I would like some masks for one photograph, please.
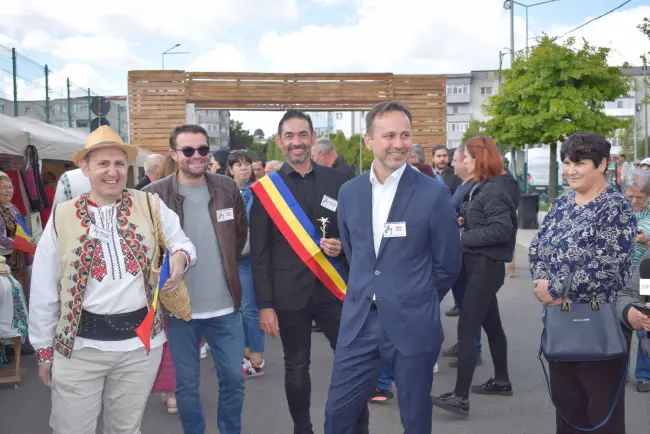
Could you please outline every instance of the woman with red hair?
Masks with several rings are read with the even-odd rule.
[[[479,136],[469,139],[465,145],[465,163],[474,180],[474,185],[463,201],[459,221],[461,225],[461,241],[463,248],[463,277],[467,283],[458,325],[458,370],[455,390],[433,398],[433,404],[443,409],[465,417],[469,415],[469,392],[477,394],[509,396],[513,394],[508,372],[507,359],[507,342],[501,321],[496,294],[505,281],[505,263],[512,261],[516,242],[517,217],[515,206],[506,191],[497,184],[493,178],[503,173],[503,161],[495,142],[491,138]],[[471,386],[477,360],[476,334],[482,326],[487,335],[496,375],[483,384]]]

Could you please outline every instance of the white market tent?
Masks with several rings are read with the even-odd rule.
[[[75,129],[60,128],[28,117],[11,117],[0,114],[0,154],[23,156],[26,148],[30,143],[37,148],[40,159],[45,160],[71,161],[72,154],[82,148],[89,134]],[[143,167],[146,157],[152,153],[141,148],[136,163],[137,167]]]

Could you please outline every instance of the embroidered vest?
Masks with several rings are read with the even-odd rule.
[[[102,247],[97,240],[87,234],[92,223],[88,210],[88,194],[83,194],[77,199],[58,204],[55,209],[54,221],[61,258],[61,277],[59,291],[58,320],[53,343],[54,349],[66,357],[71,357],[83,304],[84,294],[88,281],[96,273],[106,273],[105,266],[101,268]],[[148,308],[153,301],[154,279],[150,278],[152,257],[155,245],[153,227],[146,193],[134,190],[124,190],[116,212],[116,221],[120,245],[126,261],[126,270],[134,274],[141,270],[144,279],[143,288],[146,294]],[[152,337],[157,335],[162,329],[162,309],[158,309],[153,324]]]

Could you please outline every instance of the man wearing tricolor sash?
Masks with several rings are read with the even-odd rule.
[[[165,336],[162,332],[162,309],[156,308],[158,291],[171,291],[178,287],[188,266],[196,261],[195,247],[183,232],[177,216],[160,201],[160,221],[163,236],[170,249],[170,275],[161,289],[151,271],[155,244],[152,209],[146,193],[125,189],[128,166],[136,159],[138,148],[125,144],[109,126],[102,126],[89,136],[84,148],[73,155],[73,159],[90,181],[90,192],[56,206],[41,238],[34,260],[29,325],[30,340],[36,350],[40,378],[52,390],[52,409],[50,424],[54,434],[94,434],[103,402],[104,434],[139,433],[144,409],[160,363]]]
[[[289,408],[294,424],[294,434],[313,434],[310,413],[311,386],[309,368],[310,364],[312,320],[316,322],[334,350],[337,341],[342,304],[346,292],[348,264],[342,251],[337,222],[338,193],[340,188],[347,180],[347,176],[339,171],[315,164],[310,158],[312,146],[316,139],[310,117],[300,111],[288,110],[280,121],[275,140],[285,156],[285,163],[279,171],[268,175],[257,181],[251,188],[256,195],[250,213],[250,253],[256,297],[260,312],[260,327],[272,337],[280,336],[283,345],[285,365],[285,389]],[[366,409],[359,421],[356,433],[368,433],[368,415]]]

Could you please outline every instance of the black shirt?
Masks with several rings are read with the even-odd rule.
[[[317,179],[312,162],[312,169],[304,177],[296,171],[288,164],[283,164],[278,172],[282,175],[286,175],[285,182],[301,207],[305,212],[310,221],[314,221],[314,213],[316,197],[316,185]]]

